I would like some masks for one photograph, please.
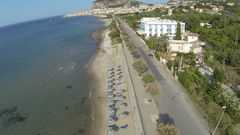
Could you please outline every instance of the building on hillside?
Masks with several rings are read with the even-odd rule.
[[[230,2],[226,4],[229,6],[234,6],[236,4],[232,2],[231,4]]]
[[[198,41],[198,39],[199,35],[196,33],[186,32],[186,40],[189,42],[193,42]]]
[[[167,41],[168,45],[168,53],[169,53],[173,56],[175,56],[179,53],[189,53],[191,52],[191,48],[193,45],[193,44],[183,40],[169,40]]]
[[[182,0],[181,3],[185,5],[194,4],[198,2],[198,0]]]
[[[181,2],[180,1],[176,0],[170,0],[166,3],[171,6],[173,6],[177,5]]]
[[[202,27],[206,26],[208,28],[212,28],[212,24],[206,23],[200,23],[201,28]]]
[[[174,20],[170,20],[157,18],[142,18],[140,21],[140,29],[139,34],[142,34],[146,35],[147,38],[151,36],[156,36],[161,37],[159,36],[167,35],[170,39],[174,39],[172,38],[175,37],[175,36],[177,29],[178,22]],[[185,23],[183,22],[179,22],[181,27],[181,33],[185,33]]]
[[[198,36],[196,35],[191,35],[186,38],[186,40],[169,40],[167,41],[168,47],[168,53],[172,55],[170,56],[175,56],[179,53],[189,53],[191,52],[199,56],[203,53],[203,47],[205,44],[204,42],[198,41]]]

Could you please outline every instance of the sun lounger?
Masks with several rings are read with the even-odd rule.
[[[124,129],[128,128],[128,124],[126,124],[119,127]]]

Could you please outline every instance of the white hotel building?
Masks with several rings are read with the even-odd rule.
[[[170,20],[157,18],[142,18],[140,21],[140,29],[139,33],[142,34],[146,35],[146,37],[153,36],[157,36],[159,37],[163,35],[168,35],[171,40],[175,35],[177,30],[177,26],[178,22],[174,20]],[[185,33],[185,23],[183,22],[179,22],[181,26],[181,32],[184,33]]]

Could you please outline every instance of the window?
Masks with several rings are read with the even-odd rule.
[[[170,34],[172,30],[171,28],[169,29],[168,27],[167,32],[169,34]]]
[[[140,23],[140,30],[145,31],[145,24],[144,23]]]

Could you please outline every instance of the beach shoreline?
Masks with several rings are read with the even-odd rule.
[[[99,88],[100,80],[98,76],[102,73],[100,73],[94,68],[97,66],[98,66],[100,59],[103,57],[104,53],[102,49],[101,49],[103,45],[103,41],[105,37],[106,32],[110,30],[106,29],[109,24],[109,19],[100,19],[102,18],[98,19],[99,22],[104,23],[104,28],[96,30],[96,31],[92,33],[92,37],[97,39],[99,48],[97,52],[93,57],[89,63],[88,67],[89,67],[88,73],[91,79],[91,87],[89,96],[90,102],[90,120],[91,120],[89,129],[88,133],[91,135],[94,135],[96,131],[100,130],[99,129],[98,124],[101,120],[101,117],[96,116],[96,111],[102,108],[100,107],[98,107],[98,101],[97,101],[99,97],[103,92],[104,91],[97,91],[98,86]],[[101,111],[97,112],[100,113],[101,113]],[[99,114],[100,116],[103,114]],[[103,81],[102,82],[103,84]]]

